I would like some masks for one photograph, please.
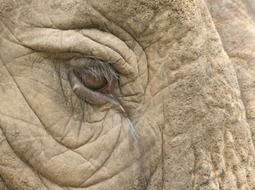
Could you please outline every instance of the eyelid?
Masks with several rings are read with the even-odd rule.
[[[51,53],[79,53],[85,56],[92,57],[102,60],[107,63],[111,64],[120,74],[126,75],[130,78],[136,78],[138,73],[137,59],[133,51],[129,49],[125,43],[116,37],[111,34],[94,29],[74,30],[66,30],[64,31],[55,29],[41,28],[34,28],[18,35],[19,40],[26,46],[36,51],[41,51]]]
[[[79,68],[83,68],[87,66],[87,65],[91,65],[91,62],[93,62],[93,59],[96,60],[98,60],[93,58],[93,57],[89,57],[81,56],[79,57],[75,57],[70,60],[69,63],[72,67]]]

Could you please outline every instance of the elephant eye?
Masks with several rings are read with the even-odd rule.
[[[104,76],[98,76],[86,71],[86,70],[81,71],[77,70],[74,70],[74,74],[79,78],[82,84],[90,89],[95,90],[99,90],[99,91],[106,88],[108,85],[107,81]]]
[[[89,62],[87,58],[86,62],[87,64],[81,68],[74,68],[73,70],[74,74],[80,81],[84,86],[91,90],[97,91],[105,94],[114,95],[116,86],[119,76],[116,72],[112,67],[112,66],[99,60],[89,59]]]
[[[108,103],[117,108],[122,112],[125,112],[119,101],[117,96],[119,75],[111,65],[100,60],[89,58],[81,58],[71,61],[71,68],[68,75],[71,86],[75,94],[81,99],[91,104],[98,105],[102,105]]]

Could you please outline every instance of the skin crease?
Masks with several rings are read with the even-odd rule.
[[[0,175],[6,188],[22,190],[96,190],[100,189],[137,190],[147,189],[152,190],[213,189],[251,189],[255,188],[254,155],[254,148],[235,70],[222,46],[220,39],[204,2],[192,0],[167,1],[119,0],[99,0],[87,1],[81,0],[9,1],[1,0],[0,5],[0,131]],[[78,57],[87,56],[103,60],[121,74],[119,81],[121,96],[119,100],[127,115],[117,110],[109,104],[102,106],[91,105],[76,96],[68,79],[68,72]],[[129,128],[134,128],[137,134],[137,141],[133,139]]]

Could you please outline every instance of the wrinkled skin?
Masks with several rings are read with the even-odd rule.
[[[198,189],[209,190],[224,189],[255,189],[254,147],[253,140],[255,135],[254,70],[255,31],[254,27],[255,7],[251,0],[222,1],[218,0],[197,1],[180,0],[176,1],[134,0],[46,0],[42,1],[30,0],[0,0],[0,153],[0,189],[35,190],[130,190],[160,190],[175,190]],[[90,104],[77,96],[72,89],[68,77],[68,72],[74,58],[81,55],[92,56],[105,61],[120,73],[119,84],[120,95],[119,101],[125,110],[125,114],[108,103],[101,105]],[[133,127],[137,131],[136,139],[129,129]]]

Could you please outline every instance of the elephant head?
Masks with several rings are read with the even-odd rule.
[[[46,0],[42,1],[32,0],[1,0],[0,5],[0,152],[0,175],[6,188],[22,190],[136,190],[147,189],[151,190],[166,189],[180,190],[185,189],[233,189],[234,185],[243,185],[243,180],[247,187],[254,187],[254,150],[235,70],[223,48],[220,38],[204,2],[193,0],[189,1],[185,0],[173,1],[137,0]]]

